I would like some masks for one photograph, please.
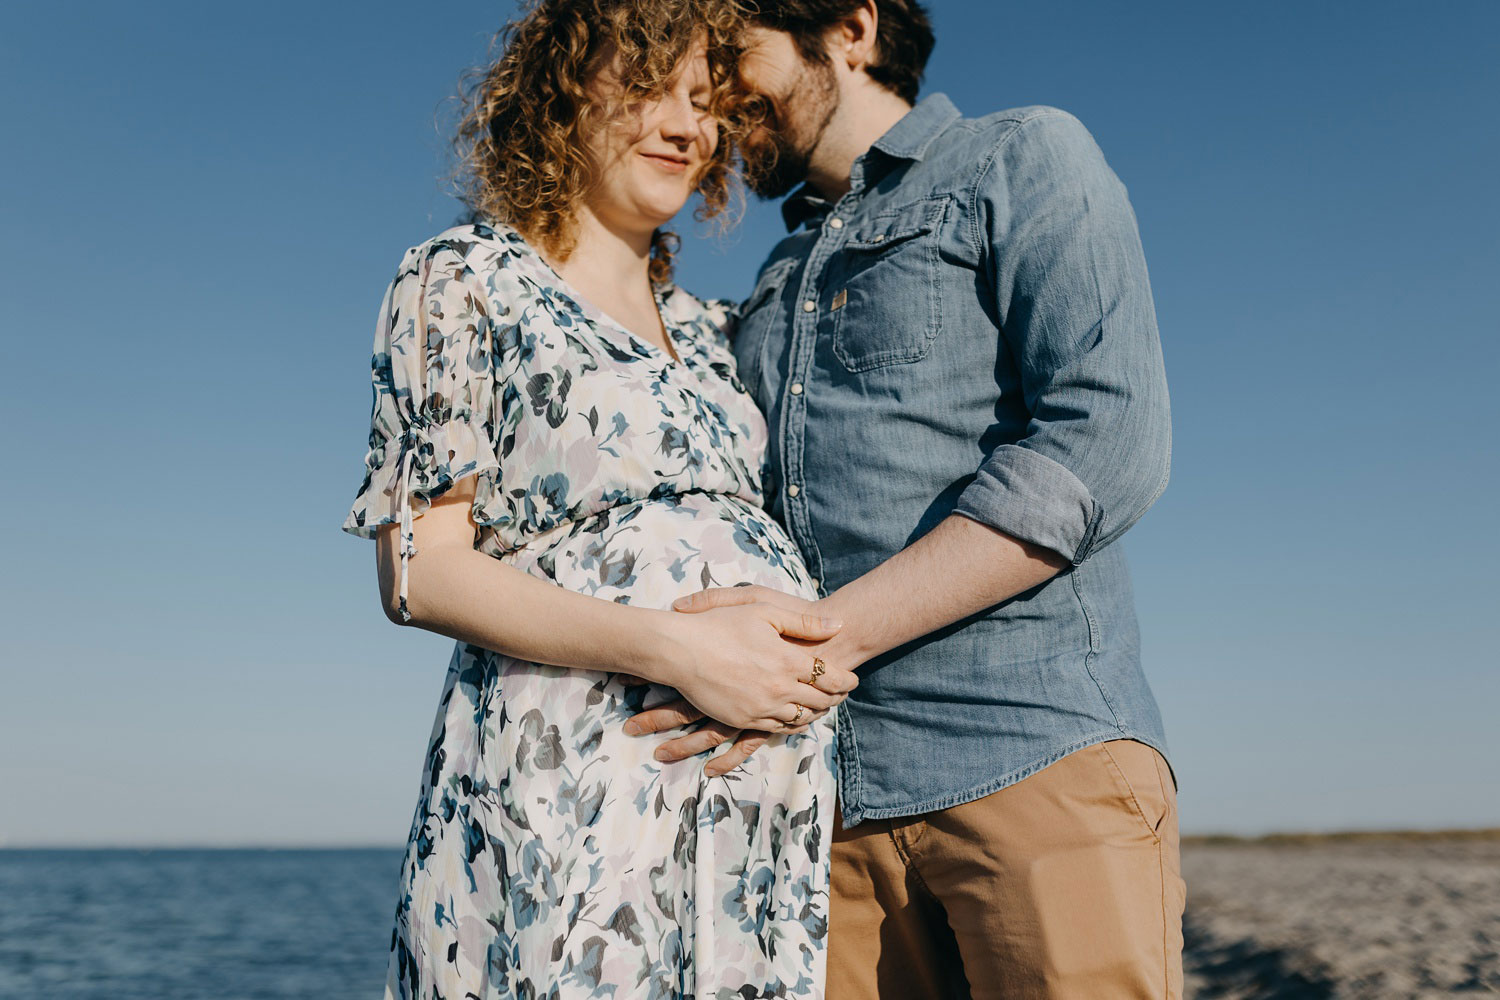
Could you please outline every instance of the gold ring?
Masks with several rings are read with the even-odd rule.
[[[805,682],[816,687],[816,681],[825,671],[826,666],[824,662],[821,658],[815,656],[814,659],[811,677]]]
[[[797,711],[791,721],[786,724],[792,726],[797,725],[805,710],[805,707],[799,704],[797,706]]]

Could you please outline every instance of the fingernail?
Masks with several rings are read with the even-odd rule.
[[[640,734],[640,727],[635,721],[631,720],[626,722],[623,727],[625,733],[632,736]]]
[[[689,599],[685,597],[681,597],[672,601],[672,607],[675,609],[679,609],[688,603]]]
[[[670,759],[670,754],[664,749],[659,749],[654,752],[655,759],[659,761],[666,761]]]
[[[841,620],[826,617],[821,619],[822,626],[825,628],[834,629],[841,628],[843,624]]]

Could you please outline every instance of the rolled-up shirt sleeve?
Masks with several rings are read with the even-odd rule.
[[[955,512],[1062,555],[1075,565],[1114,540],[1139,519],[1163,491],[1169,475],[1171,436],[1168,392],[1153,302],[1136,220],[1125,190],[1085,127],[1069,114],[1053,109],[1030,116],[1000,141],[978,184],[970,214],[1005,348],[1018,367],[1029,422],[1020,439],[995,446],[958,498]]]

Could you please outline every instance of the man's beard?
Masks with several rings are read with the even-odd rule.
[[[763,121],[742,143],[745,185],[761,199],[780,198],[807,178],[811,156],[838,107],[837,79],[831,64],[809,61],[788,92],[774,99],[762,98],[767,106]],[[795,102],[807,118],[815,119],[815,123],[800,129],[787,112],[788,100]]]
[[[766,125],[746,139],[743,150],[745,167],[744,178],[747,188],[762,199],[776,199],[786,194],[808,176],[809,154],[801,150],[781,133]]]

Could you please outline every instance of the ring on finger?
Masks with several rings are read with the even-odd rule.
[[[825,673],[826,665],[821,658],[815,656],[813,662],[811,677],[805,683],[815,686],[817,679]]]
[[[786,724],[789,726],[794,726],[798,725],[805,711],[805,707],[799,704],[796,706],[797,710],[792,719]]]

